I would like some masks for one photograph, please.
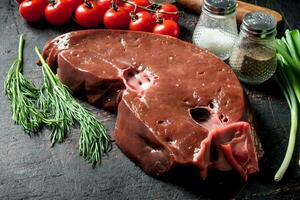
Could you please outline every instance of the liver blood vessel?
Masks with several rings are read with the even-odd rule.
[[[170,37],[138,32],[99,30],[87,30],[68,33],[60,36],[48,42],[43,49],[43,55],[48,63],[57,73],[62,82],[70,88],[74,94],[83,98],[92,104],[108,110],[117,111],[117,118],[115,130],[116,143],[124,153],[147,173],[154,176],[159,176],[165,174],[175,167],[183,165],[193,166],[197,168],[201,177],[206,178],[208,168],[214,168],[222,171],[235,170],[246,180],[248,175],[258,171],[258,158],[261,154],[251,114],[248,109],[242,87],[231,68],[212,54],[189,43]]]

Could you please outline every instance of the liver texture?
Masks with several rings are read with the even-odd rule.
[[[197,168],[201,177],[206,178],[208,169],[213,168],[223,171],[236,170],[246,181],[248,175],[258,171],[258,158],[259,150],[252,121],[247,107],[243,90],[237,78],[229,66],[212,54],[191,44],[171,37],[139,32],[98,30],[88,30],[68,33],[60,36],[47,43],[44,48],[43,55],[48,63],[57,73],[62,82],[68,86],[77,96],[86,99],[89,103],[108,110],[117,111],[117,120],[115,130],[116,143],[124,153],[147,173],[154,176],[160,176],[167,173],[177,166],[192,166]]]

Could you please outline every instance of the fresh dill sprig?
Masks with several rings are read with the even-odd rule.
[[[36,101],[39,95],[39,90],[34,85],[34,84],[26,79],[25,78],[22,73],[23,67],[23,56],[24,40],[22,34],[19,39],[18,55],[16,59],[10,68],[5,81],[4,86],[5,94],[9,99],[11,103],[12,116],[15,123],[21,125],[28,134],[37,133],[39,128],[44,121],[46,121],[43,116],[38,110],[35,106]]]
[[[80,125],[80,129],[79,148],[80,154],[90,162],[94,164],[101,161],[103,153],[110,151],[112,147],[112,143],[111,139],[102,123],[98,120],[88,111],[75,101],[73,101],[72,111],[73,111],[77,121]]]
[[[49,127],[52,131],[50,135],[50,139],[53,146],[57,142],[62,142],[70,130],[71,126],[75,123],[80,124],[79,153],[86,159],[93,164],[100,163],[102,156],[112,148],[112,143],[111,139],[102,123],[97,119],[87,110],[80,105],[72,96],[68,88],[60,82],[60,81],[52,71],[40,53],[39,49],[36,46],[35,50],[42,64],[43,79],[44,78],[42,86],[39,88],[25,78],[22,73],[23,67],[23,54],[24,42],[23,35],[21,35],[19,41],[18,56],[10,68],[4,84],[5,93],[11,102],[13,119],[16,124],[22,125],[25,131],[30,134],[33,133],[37,133],[42,125]]]
[[[69,130],[69,127],[76,121],[80,126],[79,150],[81,155],[89,161],[94,164],[101,161],[102,155],[110,150],[112,146],[111,139],[102,123],[98,120],[88,111],[79,104],[71,95],[67,87],[62,84],[58,78],[52,71],[42,56],[38,48],[35,46],[35,50],[41,62],[44,76],[44,83],[38,103],[39,107],[46,111],[47,116],[56,120],[60,120],[58,124],[55,124],[52,128],[51,140],[53,144],[62,141]]]
[[[39,98],[37,102],[37,107],[41,110],[43,110],[47,118],[56,120],[56,123],[49,127],[52,131],[50,135],[50,139],[52,146],[57,142],[62,142],[70,130],[70,128],[74,123],[74,117],[71,112],[69,106],[65,103],[72,101],[73,98],[66,87],[60,81],[53,73],[41,55],[38,49],[36,47],[35,50],[36,51],[42,64],[42,70],[44,79],[43,84],[40,90]]]

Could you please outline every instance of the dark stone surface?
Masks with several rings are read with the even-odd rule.
[[[122,154],[114,144],[113,150],[104,158],[101,166],[93,168],[78,155],[78,139],[79,133],[78,129],[73,129],[66,141],[51,148],[48,137],[49,131],[45,130],[38,136],[30,137],[24,133],[20,126],[14,125],[11,118],[9,103],[2,89],[0,95],[0,182],[0,199],[150,199],[284,199],[300,199],[300,171],[296,162],[299,155],[299,137],[293,161],[284,180],[280,183],[274,183],[273,176],[283,158],[288,139],[289,125],[289,112],[288,107],[275,82],[271,80],[261,86],[253,87],[246,86],[246,90],[260,125],[262,143],[265,150],[265,156],[261,163],[261,172],[245,183],[234,173],[227,173],[223,174],[211,172],[208,179],[204,181],[197,180],[194,173],[186,174],[179,171],[171,176],[159,180],[146,175]],[[27,24],[19,17],[17,4],[12,0],[0,0],[0,88],[3,88],[3,82],[10,65],[17,54],[18,35],[24,32],[26,40],[24,75],[38,83],[42,77],[39,67],[34,64],[37,58],[33,50],[35,45],[42,47],[46,41],[62,33],[78,29],[73,23],[57,28],[50,26],[44,22],[33,25]],[[300,27],[300,3],[295,1],[255,0],[250,2],[274,9],[282,13],[285,18],[285,27],[293,28]],[[180,22],[182,26],[181,38],[190,41],[194,27],[197,21],[196,15],[186,13],[184,17]],[[114,131],[115,115],[84,104],[89,109],[104,122],[112,136]]]

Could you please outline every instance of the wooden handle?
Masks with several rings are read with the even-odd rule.
[[[256,11],[261,11],[270,14],[274,16],[278,24],[282,21],[282,17],[281,14],[273,10],[259,6],[244,2],[240,1],[237,1],[238,6],[237,9],[237,20],[238,24],[241,24],[242,22],[243,17],[246,13]],[[190,10],[199,14],[201,13],[201,8],[203,4],[203,0],[177,0],[177,3],[182,6],[185,7]]]
[[[274,16],[278,24],[282,22],[282,18],[281,14],[275,11],[268,8],[263,7],[259,6],[244,2],[240,1],[238,1],[237,14],[237,19],[238,23],[242,23],[242,20],[245,14],[250,12],[259,11],[264,12],[270,14]]]

